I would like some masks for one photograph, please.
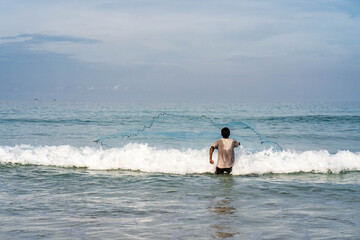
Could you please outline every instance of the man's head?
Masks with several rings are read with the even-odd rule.
[[[221,134],[223,138],[228,138],[230,136],[230,132],[229,128],[226,127],[221,130]]]

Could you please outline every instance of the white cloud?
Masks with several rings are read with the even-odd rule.
[[[33,50],[42,50],[60,53],[69,54],[80,60],[90,62],[99,62],[124,66],[135,65],[139,62],[149,64],[168,64],[189,67],[207,65],[213,69],[211,62],[220,63],[225,58],[240,54],[247,56],[277,56],[281,51],[286,58],[296,53],[304,53],[304,46],[307,51],[324,53],[328,54],[329,40],[341,42],[354,37],[354,29],[359,26],[359,19],[350,18],[343,12],[335,12],[326,8],[321,8],[319,4],[309,4],[316,9],[310,11],[305,8],[307,4],[300,1],[286,4],[282,1],[259,1],[255,3],[251,1],[231,1],[224,3],[220,1],[212,1],[218,7],[213,7],[208,4],[155,1],[152,7],[145,7],[138,1],[139,9],[129,9],[129,4],[125,1],[120,4],[113,1],[106,1],[112,8],[101,7],[101,1],[81,2],[75,2],[30,4],[23,0],[20,8],[13,14],[6,14],[2,18],[8,20],[1,34],[36,33],[73,36],[94,39],[102,42],[90,45],[77,43],[64,43],[50,42],[33,46]],[[178,6],[182,10],[175,10]],[[360,36],[355,39],[360,40]]]
[[[113,87],[113,89],[114,91],[118,91],[120,89],[121,85],[117,85]]]
[[[109,66],[113,69],[119,69],[107,84],[109,91],[126,90],[126,87],[118,85],[114,79],[126,78],[122,85],[130,86],[132,90],[149,82],[155,84],[154,89],[164,86],[174,86],[175,82],[182,81],[175,87],[180,88],[197,85],[202,88],[204,84],[214,83],[220,79],[234,84],[254,82],[260,85],[266,82],[307,81],[304,76],[319,76],[323,79],[334,78],[335,74],[329,73],[329,68],[333,73],[337,68],[339,76],[345,68],[349,70],[349,62],[358,62],[360,54],[360,18],[350,14],[345,10],[350,7],[341,0],[288,1],[282,0],[267,1],[237,0],[223,1],[219,0],[199,1],[170,1],[154,0],[147,4],[138,0],[126,1],[41,1],[29,2],[24,0],[15,2],[9,0],[7,4],[12,11],[3,11],[0,15],[1,29],[0,37],[14,36],[24,33],[54,36],[69,36],[79,38],[99,40],[91,44],[80,42],[50,42],[35,43],[30,47],[34,51],[45,51],[63,54],[84,62],[99,66]]]

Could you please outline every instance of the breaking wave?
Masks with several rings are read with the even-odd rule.
[[[176,149],[160,149],[143,144],[137,144],[133,143],[120,148],[102,149],[91,147],[75,147],[67,145],[57,146],[40,146],[20,145],[12,147],[8,146],[0,146],[0,164],[10,164],[35,165],[86,168],[96,170],[130,170],[146,172],[155,172],[175,174],[195,174],[210,173],[215,171],[215,166],[210,164],[208,160],[208,149],[197,150],[193,149],[180,150]],[[330,153],[326,150],[316,151],[277,151],[267,150],[255,153],[251,153],[243,149],[236,150],[236,160],[233,170],[233,175],[241,175],[275,173],[290,173],[305,172],[326,173],[330,172],[335,173],[340,173],[346,171],[360,171],[360,152],[340,151],[334,154]]]

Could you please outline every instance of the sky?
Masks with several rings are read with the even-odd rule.
[[[142,101],[208,101],[261,102],[274,101],[278,102],[309,101],[360,101],[360,0],[354,0],[195,0],[43,0],[0,0],[0,100],[31,100],[35,98],[47,100]]]

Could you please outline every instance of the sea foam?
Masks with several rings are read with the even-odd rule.
[[[115,170],[119,169],[128,170],[136,170],[144,172],[155,172],[177,174],[189,174],[210,173],[215,171],[215,166],[209,163],[208,149],[197,150],[193,149],[182,150],[174,149],[160,149],[143,144],[129,144],[121,148],[102,149],[90,147],[75,147],[67,145],[57,146],[39,146],[21,145],[12,147],[8,146],[0,146],[0,163],[4,164],[8,163],[66,167],[83,167],[95,170]],[[241,149],[236,152],[236,161],[232,171],[234,175],[277,173],[313,172],[320,173],[339,173],[343,171],[360,171],[360,152],[340,151],[334,154],[332,154],[325,150],[317,151],[306,151],[302,152],[286,150],[287,151],[277,151],[267,150],[255,153],[249,153],[245,149]],[[213,158],[216,162],[216,151]]]

